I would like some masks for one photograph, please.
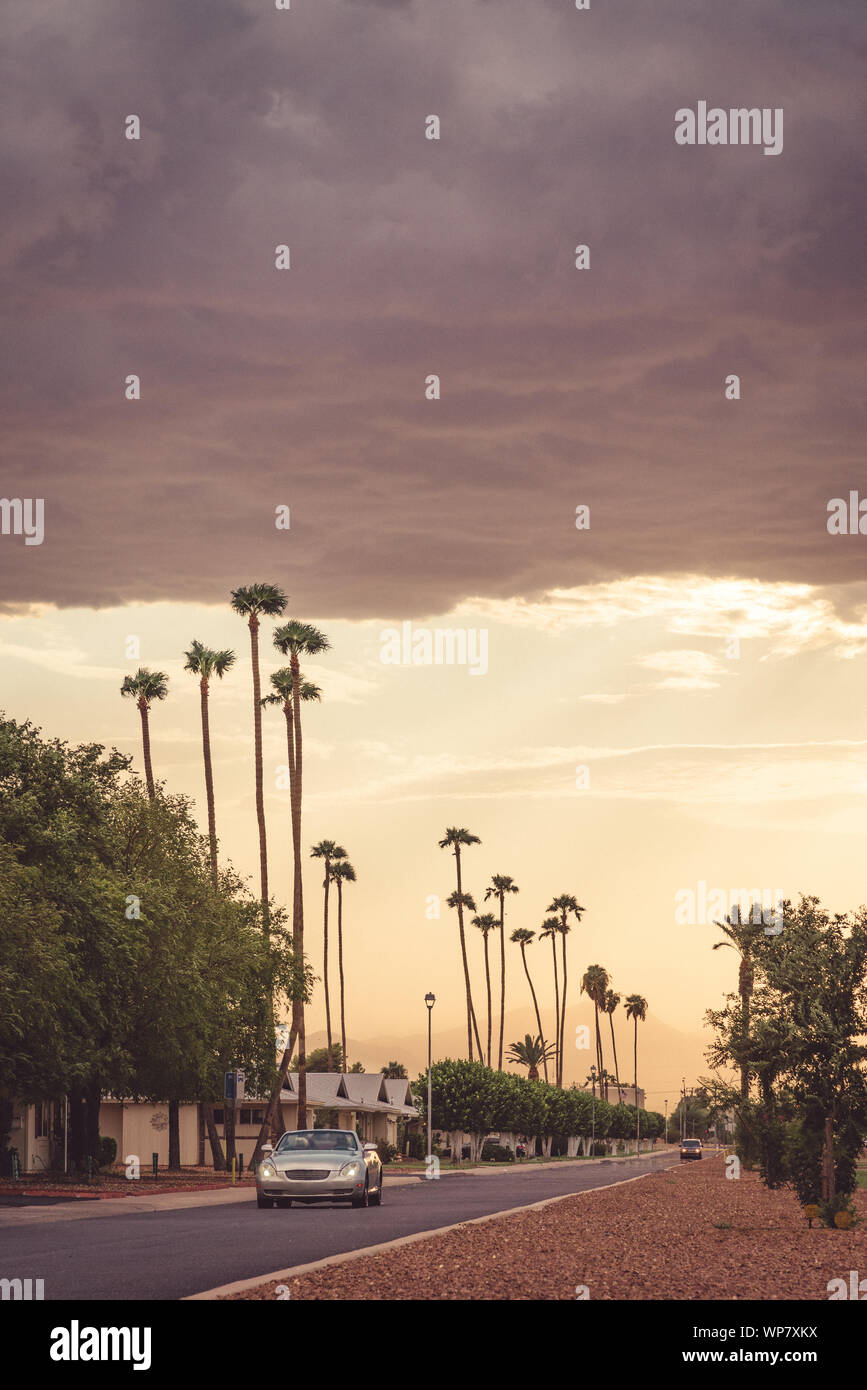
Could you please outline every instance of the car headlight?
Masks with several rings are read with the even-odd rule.
[[[272,1165],[268,1163],[263,1163],[260,1167],[260,1176],[266,1179],[270,1179],[276,1177],[276,1171]]]
[[[357,1162],[351,1162],[344,1165],[340,1170],[340,1175],[344,1177],[354,1178],[360,1173],[360,1164]]]

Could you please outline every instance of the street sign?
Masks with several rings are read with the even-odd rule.
[[[234,1100],[238,1101],[243,1100],[245,1092],[245,1074],[243,1071],[226,1072],[224,1076],[224,1096],[226,1100]]]

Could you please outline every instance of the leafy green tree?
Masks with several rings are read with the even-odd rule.
[[[758,1100],[745,1099],[741,1088],[739,1120],[749,1119],[757,1136],[762,1176],[768,1187],[788,1182],[800,1195],[819,1202],[823,1219],[830,1223],[839,1211],[847,1209],[855,1183],[855,1163],[867,1133],[867,1088],[864,1065],[867,1055],[867,910],[830,915],[815,897],[802,896],[797,906],[787,900],[782,906],[783,931],[769,934],[757,927],[748,949],[751,974],[749,1029],[744,1030],[744,992],[728,997],[724,1008],[707,1013],[717,1037],[707,1056],[715,1067],[734,1066],[757,1080]]]

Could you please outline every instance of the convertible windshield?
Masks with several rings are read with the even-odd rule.
[[[359,1147],[356,1135],[351,1131],[320,1129],[289,1132],[282,1137],[277,1146],[276,1152],[299,1151],[309,1152],[318,1151],[343,1151],[355,1153]]]

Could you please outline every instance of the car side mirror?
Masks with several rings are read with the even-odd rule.
[[[270,1143],[266,1143],[262,1148],[262,1152],[263,1158],[267,1159],[274,1151],[273,1147]]]

